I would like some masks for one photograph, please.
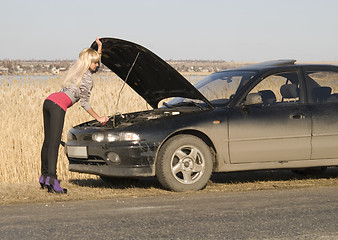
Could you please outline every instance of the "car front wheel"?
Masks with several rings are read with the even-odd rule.
[[[163,187],[169,190],[177,191],[181,192],[184,191],[199,190],[205,187],[211,175],[213,166],[212,155],[208,147],[200,138],[190,135],[177,135],[170,139],[161,147],[156,164],[156,175]]]

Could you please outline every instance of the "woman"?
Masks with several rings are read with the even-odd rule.
[[[63,193],[67,193],[67,189],[61,188],[58,180],[57,179],[56,170],[58,155],[58,151],[61,140],[61,136],[63,128],[66,110],[79,100],[81,105],[93,118],[103,124],[108,121],[108,116],[100,116],[94,111],[89,102],[92,85],[92,76],[98,69],[102,51],[102,44],[98,37],[96,40],[98,47],[97,51],[91,48],[86,48],[79,54],[79,58],[67,74],[63,82],[63,87],[60,92],[54,93],[47,97],[43,105],[44,131],[45,138],[43,144],[41,154],[41,175],[39,179],[39,182],[42,188],[48,187],[48,192]]]

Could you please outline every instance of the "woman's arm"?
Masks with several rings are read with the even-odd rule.
[[[82,97],[81,98],[84,109],[95,119],[101,123],[105,123],[110,119],[106,116],[102,116],[102,117],[97,114],[90,105],[89,102],[90,90],[92,85],[91,84],[92,83],[91,78],[85,79],[87,78],[83,78],[82,81],[82,83],[80,87]],[[97,52],[100,54],[101,57],[102,51],[102,43],[98,37],[97,36],[96,41],[96,42],[98,46]],[[87,84],[89,83],[90,81],[90,84]]]
[[[108,121],[110,119],[106,116],[100,117],[93,109],[90,104],[89,99],[90,99],[92,84],[92,80],[91,75],[88,71],[87,73],[85,73],[82,79],[81,84],[79,87],[80,89],[80,103],[83,108],[95,119],[101,123],[104,123]]]
[[[105,123],[110,119],[106,116],[101,117],[92,109],[94,108],[91,108],[86,111],[95,119],[101,123]]]
[[[101,55],[102,55],[102,43],[99,38],[98,36],[96,39],[97,46],[98,44],[98,48],[97,52]]]

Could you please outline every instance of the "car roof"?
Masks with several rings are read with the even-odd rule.
[[[275,60],[262,62],[255,64],[253,64],[238,68],[236,69],[242,69],[242,70],[246,69],[250,70],[254,69],[258,70],[267,68],[272,67],[284,66],[293,65],[295,64],[296,60],[290,59],[291,60],[286,59],[284,60]]]
[[[283,59],[279,60],[275,60],[267,61],[255,64],[252,64],[237,68],[231,69],[227,69],[230,70],[245,70],[243,71],[250,70],[259,71],[275,69],[283,67],[319,67],[323,68],[324,67],[337,68],[338,66],[334,65],[326,64],[315,64],[301,63],[297,63],[296,65],[296,60],[292,59]]]

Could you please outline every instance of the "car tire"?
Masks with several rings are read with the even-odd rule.
[[[205,187],[212,173],[213,166],[212,155],[210,150],[206,143],[196,136],[183,134],[175,136],[168,140],[161,148],[158,154],[156,165],[156,174],[157,178],[163,187],[166,189],[179,192],[200,190]]]

